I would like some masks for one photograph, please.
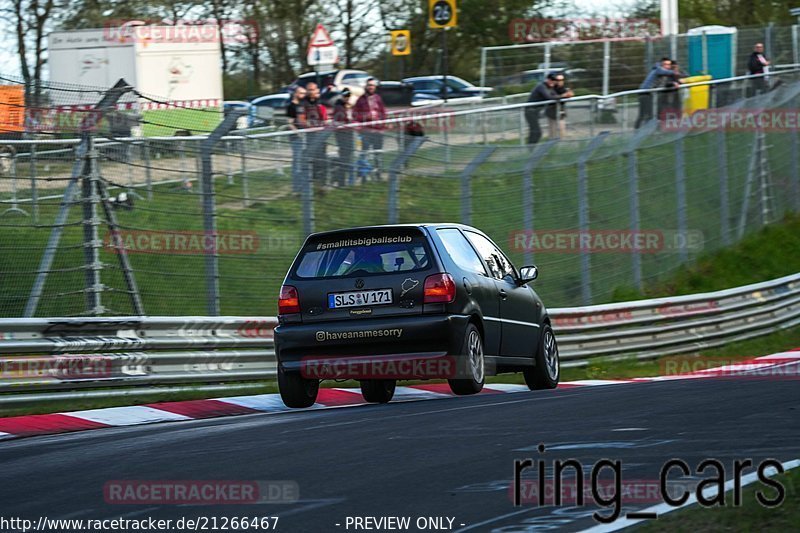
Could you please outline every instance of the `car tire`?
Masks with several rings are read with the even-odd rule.
[[[556,388],[559,382],[560,374],[560,362],[558,348],[555,336],[551,327],[549,324],[544,324],[541,329],[540,339],[535,358],[535,366],[524,367],[523,374],[526,384],[530,390],[552,389]]]
[[[292,408],[306,408],[312,406],[316,401],[319,389],[319,380],[315,379],[307,379],[302,377],[299,372],[287,372],[278,367],[278,385],[281,398],[286,406]]]
[[[469,323],[465,332],[464,341],[460,353],[467,357],[465,361],[466,370],[472,377],[465,379],[449,379],[448,381],[451,391],[457,395],[469,395],[478,393],[482,390],[485,382],[485,366],[483,348],[483,340],[479,330],[475,324]],[[457,367],[461,366],[458,361]]]
[[[388,403],[393,397],[396,387],[396,380],[392,379],[370,379],[360,381],[362,394],[366,402],[373,403]]]

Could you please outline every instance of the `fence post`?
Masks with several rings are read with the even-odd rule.
[[[676,184],[677,216],[678,232],[682,243],[687,235],[687,213],[685,175],[684,146],[684,139],[681,135],[675,142],[675,176]],[[682,262],[688,261],[688,247],[682,246],[679,251],[679,255]]]
[[[579,154],[577,162],[578,180],[578,200],[579,204],[578,215],[580,236],[585,235],[589,230],[589,212],[588,179],[586,167],[588,160],[592,154],[604,141],[609,134],[609,131],[602,131],[596,138],[595,136],[584,151]],[[580,260],[581,264],[581,283],[582,305],[591,305],[592,301],[590,262],[590,250],[581,246]]]
[[[610,70],[611,50],[611,40],[606,40],[603,44],[604,48],[603,57],[603,62],[602,95],[606,97],[609,93]]]
[[[247,137],[243,135],[240,144],[240,153],[241,175],[243,195],[243,204],[245,208],[249,207],[250,198],[249,197],[249,189],[247,165],[246,146]]]
[[[794,129],[789,133],[790,137],[790,158],[790,178],[792,195],[792,199],[794,206],[794,211],[800,214],[800,174],[798,166],[798,133],[796,129]]]
[[[702,63],[702,68],[703,74],[708,74],[708,47],[707,34],[704,30],[701,35],[701,41]]]
[[[486,84],[486,75],[487,51],[485,47],[481,47],[481,55],[480,78],[480,86],[485,88]]]
[[[792,53],[793,61],[792,61],[794,65],[798,65],[800,62],[800,52],[798,49],[798,27],[795,23],[791,28],[792,40]]]
[[[427,139],[427,137],[415,137],[414,140],[406,144],[405,150],[399,155],[395,159],[390,166],[389,171],[388,208],[388,224],[396,224],[399,216],[398,209],[399,181],[398,173],[405,165],[407,161],[419,148]]]
[[[146,185],[148,201],[152,201],[153,195],[152,173],[151,164],[151,158],[149,141],[144,137],[141,141],[142,156],[145,167]]]
[[[728,246],[731,244],[730,225],[730,217],[728,173],[727,151],[725,130],[721,128],[717,130],[717,154],[719,178],[720,200],[720,222],[721,240],[724,246]]]
[[[479,166],[485,162],[496,150],[498,146],[487,146],[468,164],[462,172],[460,177],[461,181],[461,220],[463,224],[470,225],[472,217],[472,199],[471,180],[472,176]]]
[[[533,173],[541,161],[558,141],[554,139],[551,139],[536,146],[534,152],[526,162],[523,173],[523,224],[528,237],[532,238],[534,229],[535,201],[533,182]],[[533,254],[527,245],[524,251],[524,264],[529,265],[533,264]]]
[[[640,230],[640,214],[638,180],[638,161],[637,150],[643,141],[657,129],[659,123],[651,121],[637,132],[630,141],[624,153],[628,161],[629,208],[630,230],[635,240]],[[643,288],[641,258],[640,250],[634,246],[631,252],[633,279],[634,285],[640,292]]]
[[[307,138],[303,152],[303,162],[301,165],[301,176],[303,180],[301,184],[301,196],[304,230],[306,236],[315,231],[314,188],[314,167],[317,163],[317,159],[321,158],[324,146],[331,132],[329,131],[321,131],[303,134]]]
[[[51,268],[69,212],[70,207],[74,203],[73,198],[79,177],[84,174],[85,162],[84,157],[88,151],[88,138],[84,138],[76,149],[76,155],[71,174],[71,178],[66,188],[47,243],[43,255],[36,273],[37,274],[24,310],[24,317],[28,318],[33,317],[36,312],[48,274]],[[102,112],[116,103],[122,95],[131,90],[130,86],[121,78],[103,97],[94,107],[94,111]],[[87,129],[90,118],[95,118],[91,112],[83,120],[80,127],[81,131]]]
[[[36,143],[31,144],[29,161],[32,209],[33,219],[34,223],[38,223],[39,214],[38,197],[38,190],[36,180],[37,175],[36,164],[37,154]]]
[[[519,107],[519,145],[523,147],[526,143],[525,134],[524,128],[525,130],[525,113],[526,107]]]
[[[764,31],[765,31],[765,36],[764,43],[765,53],[766,57],[773,57],[772,44],[772,37],[774,22],[769,22],[767,26]]]
[[[226,114],[222,122],[201,142],[201,182],[204,237],[213,239],[214,246],[204,246],[207,296],[207,311],[209,316],[218,316],[220,312],[218,253],[216,242],[217,233],[216,220],[216,210],[212,162],[212,152],[217,143],[234,128],[238,119],[244,113],[239,110],[232,110]]]
[[[97,153],[92,132],[85,133],[87,140],[86,164],[84,165],[85,173],[82,179],[83,228],[86,287],[87,314],[98,316],[103,314],[104,310],[101,299],[102,290],[101,277],[102,264],[99,257],[99,251],[102,243],[99,239],[99,233],[98,228],[100,223],[97,210],[97,205],[99,201],[98,184]]]

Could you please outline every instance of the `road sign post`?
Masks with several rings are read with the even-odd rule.
[[[442,29],[442,74],[443,78],[442,93],[442,97],[445,102],[447,101],[447,45],[446,30],[457,26],[457,0],[429,0],[429,27],[433,29]]]
[[[319,73],[321,65],[328,65],[332,66],[339,62],[338,48],[323,25],[318,23],[308,44],[307,55],[307,65],[315,67],[315,72]],[[318,79],[320,74],[317,74]],[[319,78],[317,81],[319,85]]]

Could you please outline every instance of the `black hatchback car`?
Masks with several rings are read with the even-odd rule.
[[[365,401],[383,403],[393,398],[397,379],[421,379],[446,378],[455,395],[475,394],[482,389],[487,374],[521,371],[530,389],[555,388],[559,381],[560,367],[556,340],[544,304],[528,283],[537,278],[537,267],[527,266],[517,270],[499,247],[480,230],[459,224],[421,224],[352,228],[309,235],[294,261],[281,288],[275,340],[280,395],[288,407],[307,407],[315,404],[321,379],[359,379]]]

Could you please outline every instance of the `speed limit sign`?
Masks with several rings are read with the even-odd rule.
[[[457,24],[456,0],[429,0],[429,28],[442,28],[455,27]]]

